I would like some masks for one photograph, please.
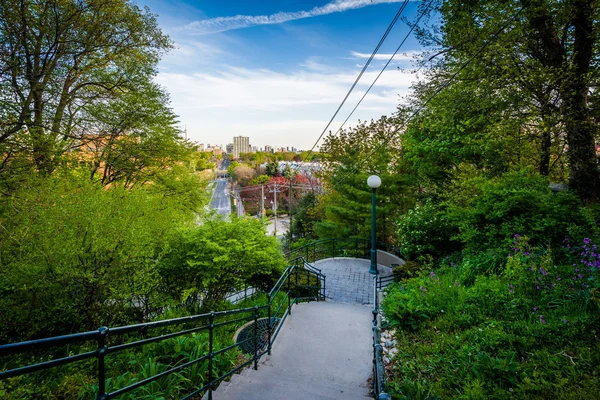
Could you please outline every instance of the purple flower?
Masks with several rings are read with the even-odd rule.
[[[430,272],[430,277],[432,278],[436,276],[435,272],[431,271],[433,272]]]
[[[587,238],[583,238],[585,239],[583,240],[585,245],[589,245],[591,243],[591,239]]]
[[[577,274],[577,277],[580,279],[584,278],[583,277],[583,275],[581,274]]]
[[[540,314],[539,318],[541,323],[544,324],[546,324],[546,321],[544,320],[543,315]]]
[[[562,279],[560,277],[556,277],[556,280],[559,281]]]
[[[525,251],[524,254],[525,256],[529,256],[531,254],[527,251]]]
[[[518,238],[520,236],[518,233],[514,235],[514,238]]]
[[[540,271],[545,277],[547,274],[547,273],[542,266],[541,268],[540,266]]]
[[[542,289],[540,287],[540,285],[536,285],[536,289],[538,290]]]
[[[568,324],[568,321],[567,320],[563,318],[561,321],[565,324]]]

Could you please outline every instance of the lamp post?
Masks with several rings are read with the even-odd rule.
[[[377,263],[376,235],[376,190],[381,184],[381,180],[379,176],[375,175],[371,175],[367,180],[367,184],[372,190],[372,212],[371,253],[371,263],[369,273],[372,274],[378,274]]]

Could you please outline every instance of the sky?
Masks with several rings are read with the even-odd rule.
[[[172,106],[189,138],[199,143],[224,145],[232,142],[235,135],[248,136],[252,146],[285,146],[308,149],[313,147],[401,5],[401,0],[138,0],[137,5],[146,6],[157,16],[161,28],[174,42],[175,48],[161,59],[156,81],[170,92]],[[369,120],[392,114],[415,80],[414,58],[419,52],[420,47],[415,37],[410,37],[346,125],[351,127],[359,120]],[[410,29],[404,21],[398,21],[379,51],[377,56],[328,130],[336,132]],[[416,20],[417,1],[408,4],[403,14],[410,22]]]

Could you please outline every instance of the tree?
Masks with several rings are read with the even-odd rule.
[[[247,165],[238,165],[234,170],[233,178],[234,178],[240,186],[245,186],[254,178],[256,174],[254,169]]]
[[[377,192],[377,212],[378,224],[377,237],[381,240],[390,240],[394,230],[394,221],[399,212],[405,209],[410,199],[406,194],[405,176],[400,169],[400,142],[396,134],[400,122],[394,118],[382,117],[379,121],[362,122],[354,128],[342,131],[338,136],[332,135],[327,136],[321,148],[323,159],[322,179],[327,182],[328,193],[320,197],[316,209],[322,209],[323,219],[314,223],[314,229],[318,236],[323,238],[340,237],[369,237],[371,212],[371,192],[366,182],[369,175],[376,174],[380,176],[383,183]]]
[[[230,222],[216,216],[205,220],[203,224],[193,229],[182,231],[180,235],[174,239],[171,250],[160,264],[160,271],[170,295],[188,304],[191,312],[198,312],[202,310],[211,310],[218,303],[224,300],[227,294],[248,284],[257,285],[270,288],[272,283],[279,277],[285,265],[285,261],[276,239],[272,236],[268,236],[263,222],[256,219],[239,219],[233,216]]]
[[[0,4],[0,99],[2,106],[0,132],[0,144],[15,143],[15,136],[22,136],[37,169],[45,173],[53,172],[61,155],[77,135],[77,129],[89,115],[84,111],[91,105],[104,103],[147,84],[148,78],[154,74],[160,54],[171,47],[170,40],[159,30],[155,15],[125,0],[7,0]]]
[[[272,161],[268,163],[266,167],[266,174],[269,176],[273,177],[281,175],[280,174],[278,161]]]
[[[169,239],[180,227],[195,224],[195,215],[186,206],[186,199],[175,192],[132,190],[121,187],[104,188],[70,171],[47,177],[33,177],[9,197],[3,197],[0,203],[0,298],[3,320],[0,330],[0,342],[28,339],[69,333],[75,331],[96,329],[100,326],[143,322],[170,303],[160,291],[161,281],[156,269],[156,263]]]
[[[467,3],[457,0],[439,1],[438,8],[442,15],[441,24],[421,33],[422,42],[432,49],[433,57],[430,53],[426,60],[432,60],[433,68],[429,69],[434,85],[444,81],[476,54],[471,63],[456,77],[456,81],[480,82],[495,94],[505,98],[512,107],[505,108],[507,117],[513,117],[517,113],[524,116],[538,139],[539,170],[543,175],[550,172],[552,158],[559,155],[563,142],[567,150],[570,185],[584,202],[595,201],[600,191],[600,180],[595,152],[595,139],[598,134],[598,127],[593,121],[594,88],[598,79],[598,58],[595,52],[599,39],[596,21],[600,17],[598,4],[591,0],[574,0],[563,2],[547,0],[514,0],[501,2],[488,0]],[[434,89],[430,86],[428,90],[423,90],[421,99],[425,100]]]

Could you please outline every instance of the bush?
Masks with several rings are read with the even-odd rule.
[[[458,243],[452,241],[451,238],[455,232],[453,226],[447,222],[445,214],[446,212],[444,207],[433,203],[431,200],[427,200],[424,204],[416,206],[398,219],[397,224],[398,227],[397,232],[400,246],[408,258],[413,259],[421,259],[436,258],[454,251],[458,249]]]
[[[477,253],[483,249],[508,249],[515,233],[528,235],[533,245],[559,245],[568,232],[580,235],[584,232],[593,233],[598,229],[589,212],[581,206],[580,202],[574,193],[568,192],[553,193],[549,188],[547,179],[528,169],[506,173],[499,177],[491,179],[479,176],[456,182],[444,200],[446,221],[456,228],[457,232],[453,239],[460,241],[466,250]]]
[[[412,278],[418,276],[423,270],[423,268],[418,262],[408,260],[404,264],[396,265],[392,270],[395,282],[399,282],[403,280]]]
[[[482,253],[451,266],[444,262],[442,269],[390,286],[382,305],[388,325],[396,328],[397,356],[391,362],[389,385],[394,398],[410,398],[415,393],[427,393],[427,397],[497,399],[596,398],[600,387],[597,377],[600,358],[600,343],[596,336],[600,326],[598,303],[600,256],[593,242],[587,238],[581,246],[573,244],[569,249],[570,264],[557,263],[550,250],[543,247],[531,247],[525,237],[513,237],[511,254],[504,257],[504,265],[490,271],[487,266],[498,266],[497,253]],[[480,269],[485,275],[464,274],[478,263],[485,264]]]

